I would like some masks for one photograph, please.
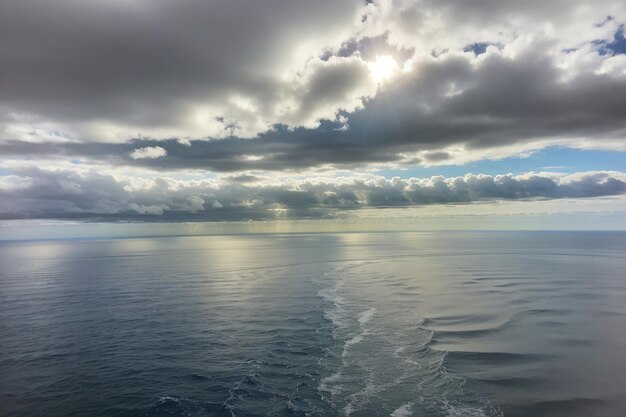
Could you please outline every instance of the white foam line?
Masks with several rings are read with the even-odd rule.
[[[412,403],[407,403],[399,407],[390,414],[391,417],[407,417],[412,415],[413,414],[412,409]]]
[[[318,389],[320,391],[328,392],[332,395],[334,395],[338,392],[338,388],[330,388],[328,387],[328,383],[336,382],[340,379],[342,375],[341,370],[340,370],[327,377],[321,379]]]
[[[485,410],[478,408],[459,406],[454,406],[450,404],[446,404],[444,409],[449,417],[487,417]]]
[[[372,308],[360,314],[358,321],[361,325],[363,325],[369,322],[372,318],[376,311],[376,308]]]
[[[351,339],[345,342],[343,348],[342,357],[346,357],[348,353],[348,351],[350,347],[359,343],[362,341],[364,336],[367,335],[367,331],[355,336]]]

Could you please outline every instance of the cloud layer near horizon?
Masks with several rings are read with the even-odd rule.
[[[176,180],[169,178],[146,179],[134,177],[116,177],[92,171],[44,170],[36,168],[24,168],[9,176],[0,177],[0,218],[93,218],[112,219],[129,218],[149,220],[232,220],[319,217],[332,217],[340,211],[368,207],[404,207],[437,204],[450,204],[500,200],[522,200],[580,198],[621,195],[626,193],[626,174],[615,172],[591,172],[568,175],[540,174],[490,176],[469,174],[461,177],[404,178],[387,179],[377,176],[326,178],[270,183],[251,176],[226,177],[214,180]]]

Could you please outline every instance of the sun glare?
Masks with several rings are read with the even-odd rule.
[[[373,62],[368,64],[371,75],[375,81],[380,82],[384,81],[388,79],[393,76],[398,67],[396,60],[392,56],[386,55],[384,56],[380,56]]]

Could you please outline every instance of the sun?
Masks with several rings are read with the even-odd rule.
[[[396,61],[393,57],[389,55],[383,56],[378,56],[375,61],[368,64],[369,69],[372,77],[376,82],[382,82],[392,77],[398,68],[398,65]]]

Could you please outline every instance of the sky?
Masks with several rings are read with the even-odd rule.
[[[498,216],[573,215],[573,226],[586,214],[613,220],[626,212],[626,2],[610,0],[341,0],[212,0],[113,0],[99,3],[73,0],[5,0],[0,3],[0,220],[30,219],[168,221],[367,218],[374,209],[383,216]]]

